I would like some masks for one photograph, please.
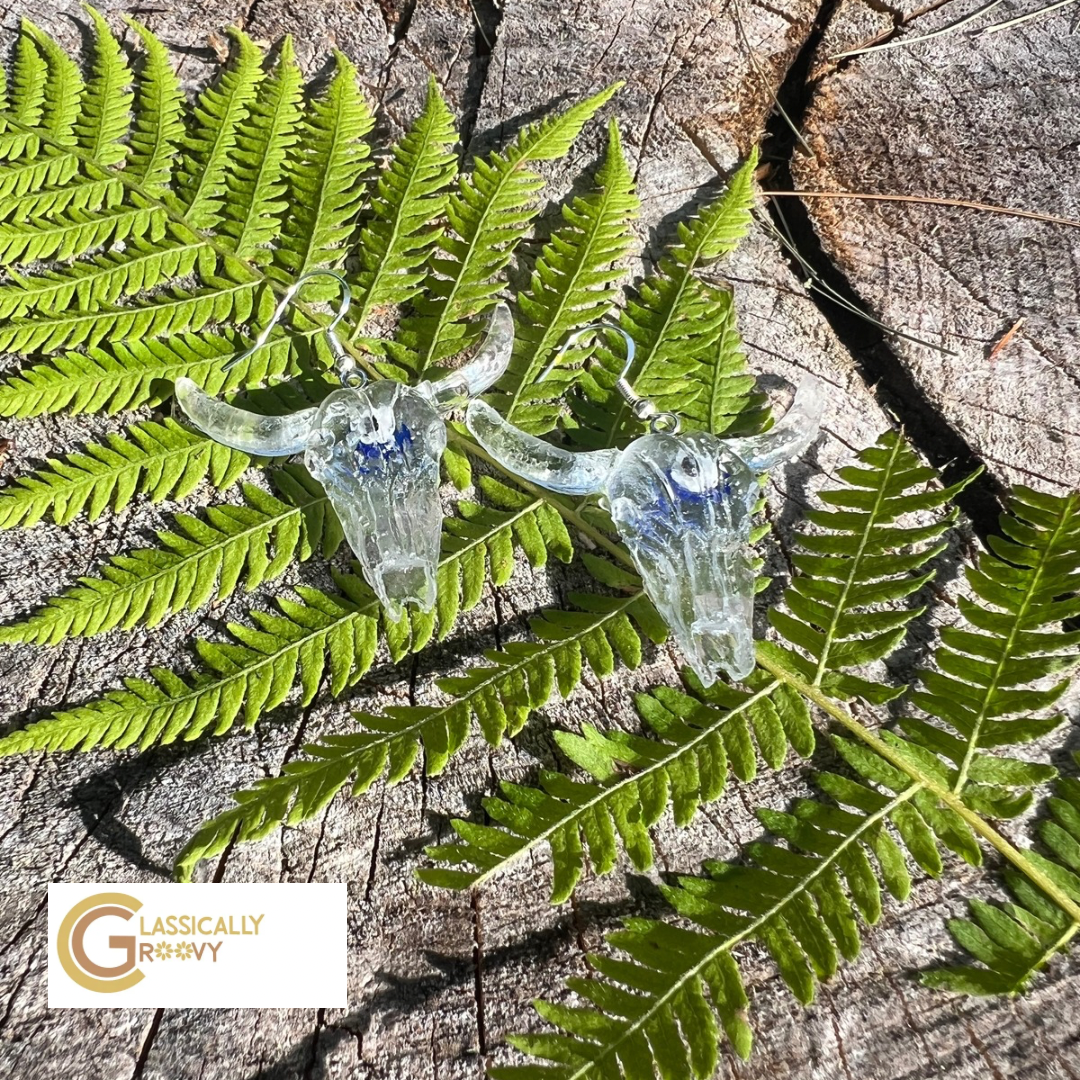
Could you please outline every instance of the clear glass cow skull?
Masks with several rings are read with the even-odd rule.
[[[221,444],[255,455],[277,457],[302,453],[305,466],[323,485],[367,580],[394,621],[403,617],[406,603],[430,611],[435,602],[442,516],[439,494],[439,463],[447,441],[444,416],[493,384],[508,367],[513,344],[513,320],[505,304],[496,306],[484,345],[472,361],[443,379],[410,387],[387,379],[333,391],[320,405],[281,417],[262,417],[208,396],[187,377],[176,380],[176,400],[195,426]]]
[[[683,435],[660,430],[641,436],[625,448],[575,453],[549,444],[512,426],[484,402],[472,401],[466,415],[466,426],[486,450],[510,471],[551,490],[572,495],[600,494],[641,575],[645,591],[670,626],[691,668],[706,687],[723,672],[735,679],[745,678],[754,667],[752,624],[755,578],[748,549],[752,511],[760,495],[759,475],[805,450],[816,437],[825,402],[820,383],[808,380],[800,386],[791,409],[771,431],[757,437],[721,439],[703,431]]]

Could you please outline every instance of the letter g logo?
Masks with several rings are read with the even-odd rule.
[[[114,916],[128,921],[142,906],[141,902],[128,895],[119,893],[101,893],[89,897],[76,904],[63,919],[58,932],[57,949],[60,962],[67,975],[82,988],[102,993],[110,993],[126,990],[144,979],[144,973],[136,969],[136,942],[134,936],[110,935],[108,943],[110,948],[124,951],[124,960],[113,966],[104,966],[90,959],[85,949],[84,940],[88,927],[100,917]]]

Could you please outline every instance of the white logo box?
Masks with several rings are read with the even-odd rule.
[[[49,884],[48,889],[49,962],[48,969],[48,1004],[50,1008],[206,1007],[347,1008],[347,892],[345,883],[95,884]]]

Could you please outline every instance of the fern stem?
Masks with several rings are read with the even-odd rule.
[[[739,931],[731,935],[705,954],[693,967],[680,974],[663,994],[655,998],[649,1008],[626,1024],[618,1039],[603,1046],[603,1057],[589,1061],[573,1073],[566,1076],[564,1080],[582,1080],[595,1075],[593,1071],[599,1060],[612,1059],[618,1047],[633,1035],[647,1028],[650,1021],[669,1007],[690,980],[700,976],[716,959],[752,937],[797,896],[809,890],[810,886],[830,869],[848,849],[870,831],[878,827],[895,809],[915,796],[926,785],[916,780],[904,791],[894,795],[889,802],[861,821],[858,827],[843,837],[834,849],[824,855],[812,872],[801,878],[793,889],[781,897],[766,911],[757,916]],[[787,673],[781,669],[775,673],[778,680],[787,679]]]
[[[965,755],[959,769],[952,790],[957,796],[961,794],[967,782],[969,770],[978,750],[981,731],[991,704],[998,690],[998,682],[1012,658],[1017,635],[1022,631],[1024,619],[1035,597],[1039,593],[1041,580],[1045,573],[1047,563],[1055,560],[1058,556],[1056,545],[1062,535],[1073,523],[1072,508],[1078,498],[1075,494],[1069,497],[1069,508],[1062,513],[1052,534],[1041,547],[1038,561],[1029,580],[1021,603],[1016,613],[993,673],[983,695],[982,705],[975,719],[973,729],[968,739]]]
[[[1080,925],[1080,906],[1045,873],[1031,862],[1025,854],[977,814],[969,809],[960,796],[923,770],[910,758],[897,750],[868,729],[818,687],[807,682],[775,659],[767,643],[759,643],[755,652],[758,665],[817,705],[847,730],[896,767],[921,784],[964,820],[966,824],[1034,884],[1074,922]]]

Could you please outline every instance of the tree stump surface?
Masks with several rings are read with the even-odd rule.
[[[537,855],[475,897],[430,890],[412,879],[424,846],[446,837],[448,816],[473,815],[499,779],[524,780],[555,760],[551,729],[591,722],[637,729],[632,692],[677,679],[678,656],[664,647],[602,686],[590,676],[570,699],[537,712],[517,739],[494,752],[474,738],[440,777],[413,776],[358,799],[336,798],[321,819],[229,852],[202,877],[230,881],[347,881],[349,890],[349,1010],[47,1010],[45,883],[167,880],[173,856],[204,816],[226,808],[230,791],[277,772],[312,737],[350,729],[350,711],[439,700],[432,678],[457,672],[483,649],[525,636],[527,618],[575,586],[575,572],[521,568],[507,587],[486,596],[443,644],[395,667],[385,655],[347,700],[281,708],[251,731],[147,752],[38,755],[1,762],[0,1063],[18,1080],[267,1080],[479,1078],[486,1063],[515,1060],[502,1035],[539,1026],[531,999],[566,996],[564,978],[588,973],[585,957],[624,914],[662,915],[658,872],[694,872],[703,858],[731,858],[761,831],[752,810],[808,793],[800,766],[736,783],[686,829],[657,828],[657,873],[585,878],[569,905],[548,907],[549,860]],[[973,39],[963,34],[838,62],[831,56],[883,35],[916,36],[957,20],[974,6],[954,0],[924,14],[859,0],[817,6],[804,0],[578,0],[507,0],[500,12],[484,0],[172,0],[140,5],[109,0],[98,5],[114,27],[131,11],[174,48],[189,84],[206,79],[231,21],[267,43],[288,32],[309,75],[338,47],[356,63],[389,141],[416,114],[429,72],[435,75],[460,119],[467,152],[485,152],[511,138],[523,122],[620,79],[628,84],[603,113],[618,116],[643,203],[639,231],[646,265],[672,233],[675,222],[765,138],[763,187],[791,176],[804,189],[952,196],[1078,218],[1079,43],[1065,11],[997,35]],[[1077,229],[970,210],[811,198],[781,204],[794,231],[821,244],[815,266],[884,323],[927,344],[880,334],[814,299],[769,230],[761,226],[717,272],[732,282],[751,365],[772,391],[810,371],[833,387],[824,435],[806,461],[773,477],[771,494],[782,535],[798,520],[808,492],[898,418],[934,463],[982,459],[989,471],[970,507],[977,527],[989,521],[1001,483],[1020,480],[1051,491],[1080,482]],[[1060,959],[1021,1000],[962,999],[920,988],[913,973],[955,955],[944,924],[972,894],[1001,897],[999,879],[952,862],[941,881],[919,880],[908,904],[886,903],[881,925],[866,930],[863,952],[802,1009],[759,948],[744,951],[756,1051],[744,1064],[725,1045],[720,1075],[748,1080],[1077,1079],[1080,1075],[1079,960]],[[101,694],[154,665],[188,668],[192,632],[211,633],[297,583],[327,584],[327,569],[314,560],[260,591],[147,630],[0,653],[0,699],[9,727]],[[138,502],[119,516],[5,533],[0,616],[22,614],[116,553],[151,542],[176,507]],[[131,420],[60,416],[0,425],[17,443],[4,468],[10,478]],[[24,14],[73,47],[86,23],[75,0],[27,0],[8,9],[1,28],[5,50]],[[551,207],[598,158],[605,125],[593,120],[566,161],[547,170]],[[775,93],[802,124],[808,146],[781,160],[786,136],[770,114]],[[1024,326],[1002,349],[994,346],[1020,317]],[[1051,743],[1055,762],[1065,764],[1060,732]],[[1005,3],[992,19],[1025,10]]]

